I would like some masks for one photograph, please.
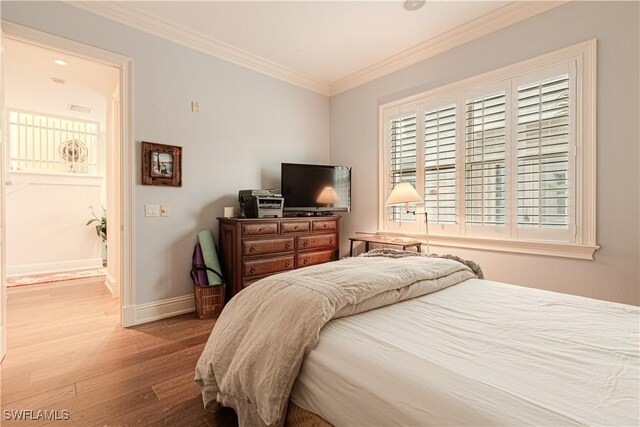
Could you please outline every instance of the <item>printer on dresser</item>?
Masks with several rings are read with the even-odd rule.
[[[283,213],[284,199],[280,193],[273,190],[254,190],[243,190],[239,191],[240,217],[255,218],[282,217]]]
[[[318,217],[251,218],[218,218],[221,258],[224,275],[229,286],[227,290],[228,299],[257,280],[279,272],[332,261],[339,259],[339,216],[323,216]]]

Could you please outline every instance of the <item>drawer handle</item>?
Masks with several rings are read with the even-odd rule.
[[[258,230],[258,232],[263,232],[261,231],[263,230],[261,226]]]
[[[327,224],[323,224],[323,228],[326,228],[327,226]]]
[[[286,243],[285,245],[285,249],[290,249],[290,243]]]
[[[331,244],[335,243],[334,242],[333,239],[330,239],[329,242]]]
[[[249,271],[251,273],[255,273],[256,270],[255,267],[251,267]]]
[[[285,262],[285,266],[287,269],[290,265],[290,262],[286,261],[288,262]]]
[[[249,252],[255,252],[255,248],[256,249],[254,245],[253,245],[249,248]]]
[[[297,230],[298,229],[298,225],[295,225],[294,228],[294,230]]]
[[[304,265],[307,265],[308,263],[308,259],[304,259],[303,262]]]
[[[303,241],[303,247],[305,247],[309,244],[308,243],[307,241]]]

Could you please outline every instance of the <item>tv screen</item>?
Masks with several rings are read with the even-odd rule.
[[[281,188],[284,199],[284,210],[288,212],[350,212],[351,185],[351,168],[342,166],[314,165],[304,164],[282,163],[281,172]]]

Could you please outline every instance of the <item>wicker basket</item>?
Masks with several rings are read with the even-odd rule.
[[[195,302],[197,314],[200,319],[210,318],[219,316],[224,306],[225,290],[225,284],[223,283],[219,285],[209,286],[204,286],[194,285]]]

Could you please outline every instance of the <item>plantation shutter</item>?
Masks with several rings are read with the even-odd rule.
[[[455,224],[456,218],[456,104],[428,110],[424,114],[424,142],[425,192],[424,197],[426,210],[429,215],[429,221],[438,224]]]
[[[398,183],[405,182],[411,183],[415,189],[416,183],[416,171],[417,151],[416,141],[417,115],[414,113],[390,120],[390,170],[388,194]],[[389,220],[395,222],[415,222],[415,215],[407,215],[405,206],[389,206]],[[410,207],[411,210],[415,210],[415,202]]]
[[[466,101],[465,131],[465,210],[466,224],[480,226],[503,226],[505,222],[505,174],[506,148],[505,141],[506,115],[505,111],[506,103],[506,94],[504,90],[493,94],[472,99]]]
[[[547,228],[564,229],[568,228],[569,174],[569,76],[565,74],[554,78],[536,82],[518,87],[517,158],[517,224],[519,228]]]

